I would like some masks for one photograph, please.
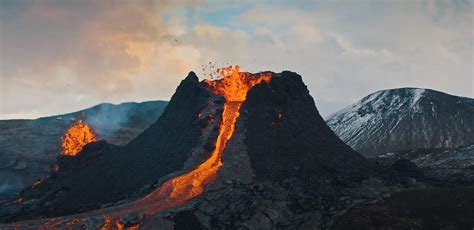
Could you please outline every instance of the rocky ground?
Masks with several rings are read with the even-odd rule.
[[[4,225],[3,228],[14,227],[26,228],[30,226],[34,229],[39,223],[50,228],[60,229],[69,226],[75,226],[79,229],[94,229],[107,226],[104,216],[113,216],[121,212],[120,224],[128,226],[138,225],[144,228],[173,229],[332,229],[353,209],[363,206],[383,203],[392,193],[408,189],[426,188],[432,185],[422,177],[409,177],[404,173],[397,171],[401,167],[391,167],[379,172],[383,177],[374,177],[355,179],[351,181],[346,179],[342,180],[328,177],[316,177],[306,180],[299,178],[288,179],[281,181],[268,181],[243,183],[238,180],[228,180],[214,185],[204,194],[180,206],[144,216],[144,203],[153,205],[153,200],[145,201],[149,196],[136,200],[124,200],[111,204],[110,207],[67,217],[19,222],[11,225]]]
[[[365,204],[357,207],[351,210],[340,219],[333,229],[347,229],[348,226],[352,226],[351,229],[444,229],[472,229],[474,225],[474,218],[472,218],[474,213],[474,187],[470,186],[459,186],[455,187],[431,188],[407,190],[393,193],[391,196],[373,204]]]
[[[470,184],[474,183],[474,145],[469,145],[456,148],[423,149],[421,149],[383,154],[376,160],[389,164],[401,159],[407,159],[415,163],[427,177],[446,182],[450,182],[460,184]]]
[[[334,181],[315,179],[311,185],[297,180],[290,180],[279,183],[272,182],[244,184],[228,181],[229,186],[222,187],[222,189],[212,190],[190,207],[176,212],[170,212],[171,219],[175,222],[176,229],[189,229],[198,222],[202,229],[329,229],[352,208],[366,204],[373,204],[386,197],[390,196],[390,193],[401,188],[388,186],[381,180],[372,178],[349,185],[338,184]]]

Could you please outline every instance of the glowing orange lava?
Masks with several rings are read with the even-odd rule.
[[[227,102],[243,102],[245,99],[248,91],[254,86],[258,84],[263,81],[268,83],[271,79],[271,72],[265,72],[256,74],[252,74],[244,72],[239,72],[241,68],[237,65],[234,70],[230,67],[222,68],[218,70],[223,79],[215,81],[204,80],[204,82],[212,89],[215,94],[223,95],[226,99]]]
[[[96,136],[90,127],[81,119],[77,119],[74,125],[70,127],[65,135],[63,136],[61,145],[62,149],[62,154],[67,155],[74,156],[81,151],[84,146],[85,145],[91,142],[96,141]]]
[[[247,92],[255,85],[263,81],[269,82],[271,79],[271,73],[262,73],[258,74],[242,73],[239,72],[239,66],[236,66],[233,70],[229,67],[220,72],[224,78],[219,80],[213,81],[206,80],[204,81],[214,93],[224,96],[226,100],[219,129],[219,133],[216,141],[215,148],[210,157],[195,169],[185,174],[173,178],[165,182],[159,189],[160,193],[165,193],[170,192],[169,198],[170,206],[176,206],[182,204],[191,199],[203,193],[205,187],[214,182],[217,176],[217,172],[222,165],[222,160],[221,156],[233,134],[235,129],[235,124],[239,115],[239,110],[246,97]],[[231,71],[230,75],[227,74]]]

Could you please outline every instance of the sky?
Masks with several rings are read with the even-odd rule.
[[[458,96],[474,97],[473,0],[361,0],[267,1],[245,0],[239,1],[183,0],[105,1],[83,0],[0,0],[0,119],[35,118],[80,110],[104,102],[118,103],[132,101],[169,100],[180,82],[192,70],[202,79],[209,75],[209,62],[216,63],[216,67],[231,64],[241,65],[241,70],[250,72],[290,70],[301,74],[322,115],[326,116],[378,90],[402,87],[417,87],[434,89]]]

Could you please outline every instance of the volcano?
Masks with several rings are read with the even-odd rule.
[[[23,224],[47,226],[51,228],[61,228],[65,226],[83,226],[104,227],[129,225],[152,226],[158,224],[176,226],[189,224],[196,220],[195,214],[181,209],[200,206],[211,200],[210,196],[233,199],[237,197],[246,204],[241,207],[237,201],[233,210],[244,208],[254,209],[266,203],[258,198],[267,195],[288,194],[284,202],[274,203],[279,215],[284,216],[284,210],[291,210],[291,216],[311,212],[322,205],[315,194],[340,194],[345,186],[349,187],[374,177],[375,167],[358,153],[342,142],[326,124],[320,115],[311,96],[300,75],[287,71],[281,73],[265,72],[254,74],[242,72],[237,67],[224,72],[222,79],[213,81],[205,80],[200,82],[193,71],[182,81],[159,120],[125,146],[118,146],[101,141],[88,144],[75,156],[62,155],[58,160],[59,169],[40,183],[23,191],[19,200],[7,203],[0,216],[4,222],[25,221],[14,224],[19,227]],[[182,210],[169,216],[163,216],[166,210]],[[323,187],[322,183],[330,183],[339,187]],[[246,206],[248,202],[259,204],[254,207]]]

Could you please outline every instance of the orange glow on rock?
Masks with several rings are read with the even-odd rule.
[[[96,136],[88,124],[83,121],[82,119],[78,119],[74,124],[74,125],[70,127],[65,135],[63,136],[61,145],[62,149],[62,154],[65,155],[75,156],[76,154],[80,152],[85,145],[91,142],[96,141]]]
[[[242,104],[246,97],[248,91],[257,84],[263,81],[268,83],[271,79],[271,73],[262,73],[258,74],[242,73],[239,72],[239,66],[236,66],[229,75],[231,67],[224,68],[220,73],[224,75],[222,79],[214,81],[206,80],[204,82],[214,93],[224,96],[226,100],[219,129],[219,133],[216,141],[214,150],[209,158],[195,169],[185,174],[173,178],[167,181],[154,193],[148,196],[160,196],[168,194],[167,205],[162,204],[161,208],[165,206],[173,207],[182,204],[191,199],[203,193],[206,187],[214,182],[217,176],[217,172],[223,164],[222,161],[222,154],[227,146],[227,142],[231,139],[235,129],[235,124],[239,115],[239,111]],[[150,210],[151,213],[158,210]]]
[[[117,230],[123,230],[124,226],[123,223],[119,220],[117,220],[116,223]]]
[[[107,230],[112,229],[112,218],[109,216],[105,216],[104,219],[104,223],[101,227],[100,230]]]
[[[34,188],[40,184],[43,183],[43,179],[39,179],[35,181],[32,186]]]

